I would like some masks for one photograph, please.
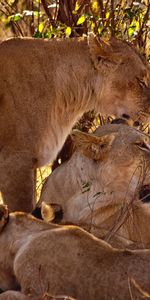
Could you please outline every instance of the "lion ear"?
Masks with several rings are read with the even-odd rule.
[[[119,50],[119,42],[117,43],[115,38],[108,41],[107,42],[103,40],[100,37],[96,37],[94,34],[90,33],[88,37],[88,43],[91,56],[93,62],[95,67],[98,69],[101,67],[101,62],[104,61],[105,61],[105,65],[107,63],[117,64],[121,62],[122,60],[122,56]],[[114,47],[115,44],[115,49]]]
[[[9,211],[7,206],[5,205],[0,205],[0,232],[2,230],[5,225],[8,221],[9,215]]]
[[[54,211],[52,207],[44,202],[42,202],[41,205],[41,213],[42,219],[48,222],[52,222],[55,217]]]
[[[72,138],[75,144],[76,149],[77,149],[84,155],[92,159],[97,160],[103,160],[106,156],[108,152],[109,151],[115,136],[113,134],[104,136],[97,136],[93,134],[90,134],[86,133],[76,130],[74,130],[71,135]]]
[[[88,43],[91,56],[92,59],[96,68],[97,65],[97,68],[99,64],[101,60],[102,59],[108,59],[110,57],[111,47],[109,43],[110,42],[105,42],[105,41],[95,36],[94,34],[90,33],[88,37]]]
[[[46,204],[45,202],[42,202],[41,207],[41,215],[43,220],[47,222],[60,223],[63,217],[63,212],[61,206],[59,204],[53,203]]]

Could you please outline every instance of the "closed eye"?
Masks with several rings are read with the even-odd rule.
[[[147,88],[147,85],[145,81],[143,80],[145,79],[139,79],[138,77],[138,81],[142,89],[143,88]]]
[[[143,141],[142,142],[138,142],[137,141],[136,146],[142,150],[147,151],[149,151],[150,153],[150,144],[147,143]]]

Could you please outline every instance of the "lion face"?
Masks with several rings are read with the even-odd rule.
[[[92,40],[91,51],[91,55],[96,69],[101,73],[103,77],[102,84],[102,88],[99,89],[99,85],[97,80],[97,90],[96,92],[97,96],[101,98],[101,103],[100,110],[102,114],[113,114],[118,116],[124,113],[129,114],[132,118],[136,118],[140,115],[150,115],[150,70],[147,64],[145,59],[137,52],[133,46],[123,41],[113,38],[107,43],[97,38],[98,39]]]
[[[116,202],[125,198],[125,194],[129,198],[133,198],[136,192],[144,181],[149,169],[150,161],[150,140],[149,136],[134,128],[124,125],[108,125],[98,129],[97,130],[94,135],[87,134],[76,131],[72,134],[78,151],[83,155],[91,159],[89,162],[90,176],[93,180],[92,181],[99,182],[99,190],[105,190],[104,200],[109,202],[110,196],[112,194],[111,198]],[[92,160],[96,162],[95,167]]]

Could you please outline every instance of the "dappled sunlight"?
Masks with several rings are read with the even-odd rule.
[[[42,187],[47,177],[51,174],[52,170],[52,166],[50,166],[52,165],[40,168],[37,169],[36,184],[36,201],[40,200],[39,199]]]

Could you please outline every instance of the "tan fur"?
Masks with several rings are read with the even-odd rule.
[[[148,87],[149,81],[149,68],[139,55],[131,46],[124,42],[119,40],[113,39],[106,43],[92,35],[88,38],[80,39],[69,39],[46,41],[48,40],[28,39],[26,38],[22,39],[16,38],[5,41],[0,44],[0,189],[3,195],[4,201],[8,204],[11,211],[18,210],[31,211],[34,204],[34,170],[38,167],[42,166],[55,159],[73,125],[85,111],[94,109],[104,114],[114,114],[119,115],[123,112],[135,117],[143,111],[149,114],[150,106],[150,95]]]
[[[0,235],[0,287],[7,292],[0,295],[0,299],[5,300],[7,299],[32,300],[42,299],[44,292],[53,295],[67,295],[75,298],[79,300],[103,300],[112,299],[127,300],[131,299],[131,289],[135,299],[143,299],[143,295],[132,283],[133,279],[140,288],[145,292],[150,293],[150,288],[149,284],[150,280],[150,250],[136,251],[122,250],[118,250],[103,241],[96,238],[78,227],[70,226],[60,226],[48,224],[43,221],[39,221],[27,214],[11,213],[8,221]],[[14,299],[13,297],[16,286],[16,282],[20,287],[20,292],[16,293]]]
[[[93,136],[75,130],[72,135],[77,149],[69,161],[57,168],[48,178],[43,187],[40,200],[38,206],[44,201],[48,204],[54,203],[60,205],[63,211],[63,218],[62,223],[72,223],[77,224],[85,228],[97,236],[109,239],[109,241],[114,243],[114,233],[117,233],[125,239],[135,241],[146,246],[150,245],[150,236],[148,231],[150,214],[150,203],[144,204],[139,198],[139,191],[144,184],[150,184],[150,137],[134,128],[124,125],[113,124],[99,127]],[[128,240],[126,245],[128,246]]]
[[[26,300],[33,299],[33,297],[27,296],[20,292],[14,291],[8,291],[6,292],[1,295],[0,294],[0,299],[3,300]],[[52,296],[48,293],[47,292],[43,294],[40,299],[43,300],[58,300],[56,299],[61,300],[77,300],[73,298],[72,297],[62,296],[61,295],[59,296]],[[35,298],[36,300],[38,299],[36,298]]]

